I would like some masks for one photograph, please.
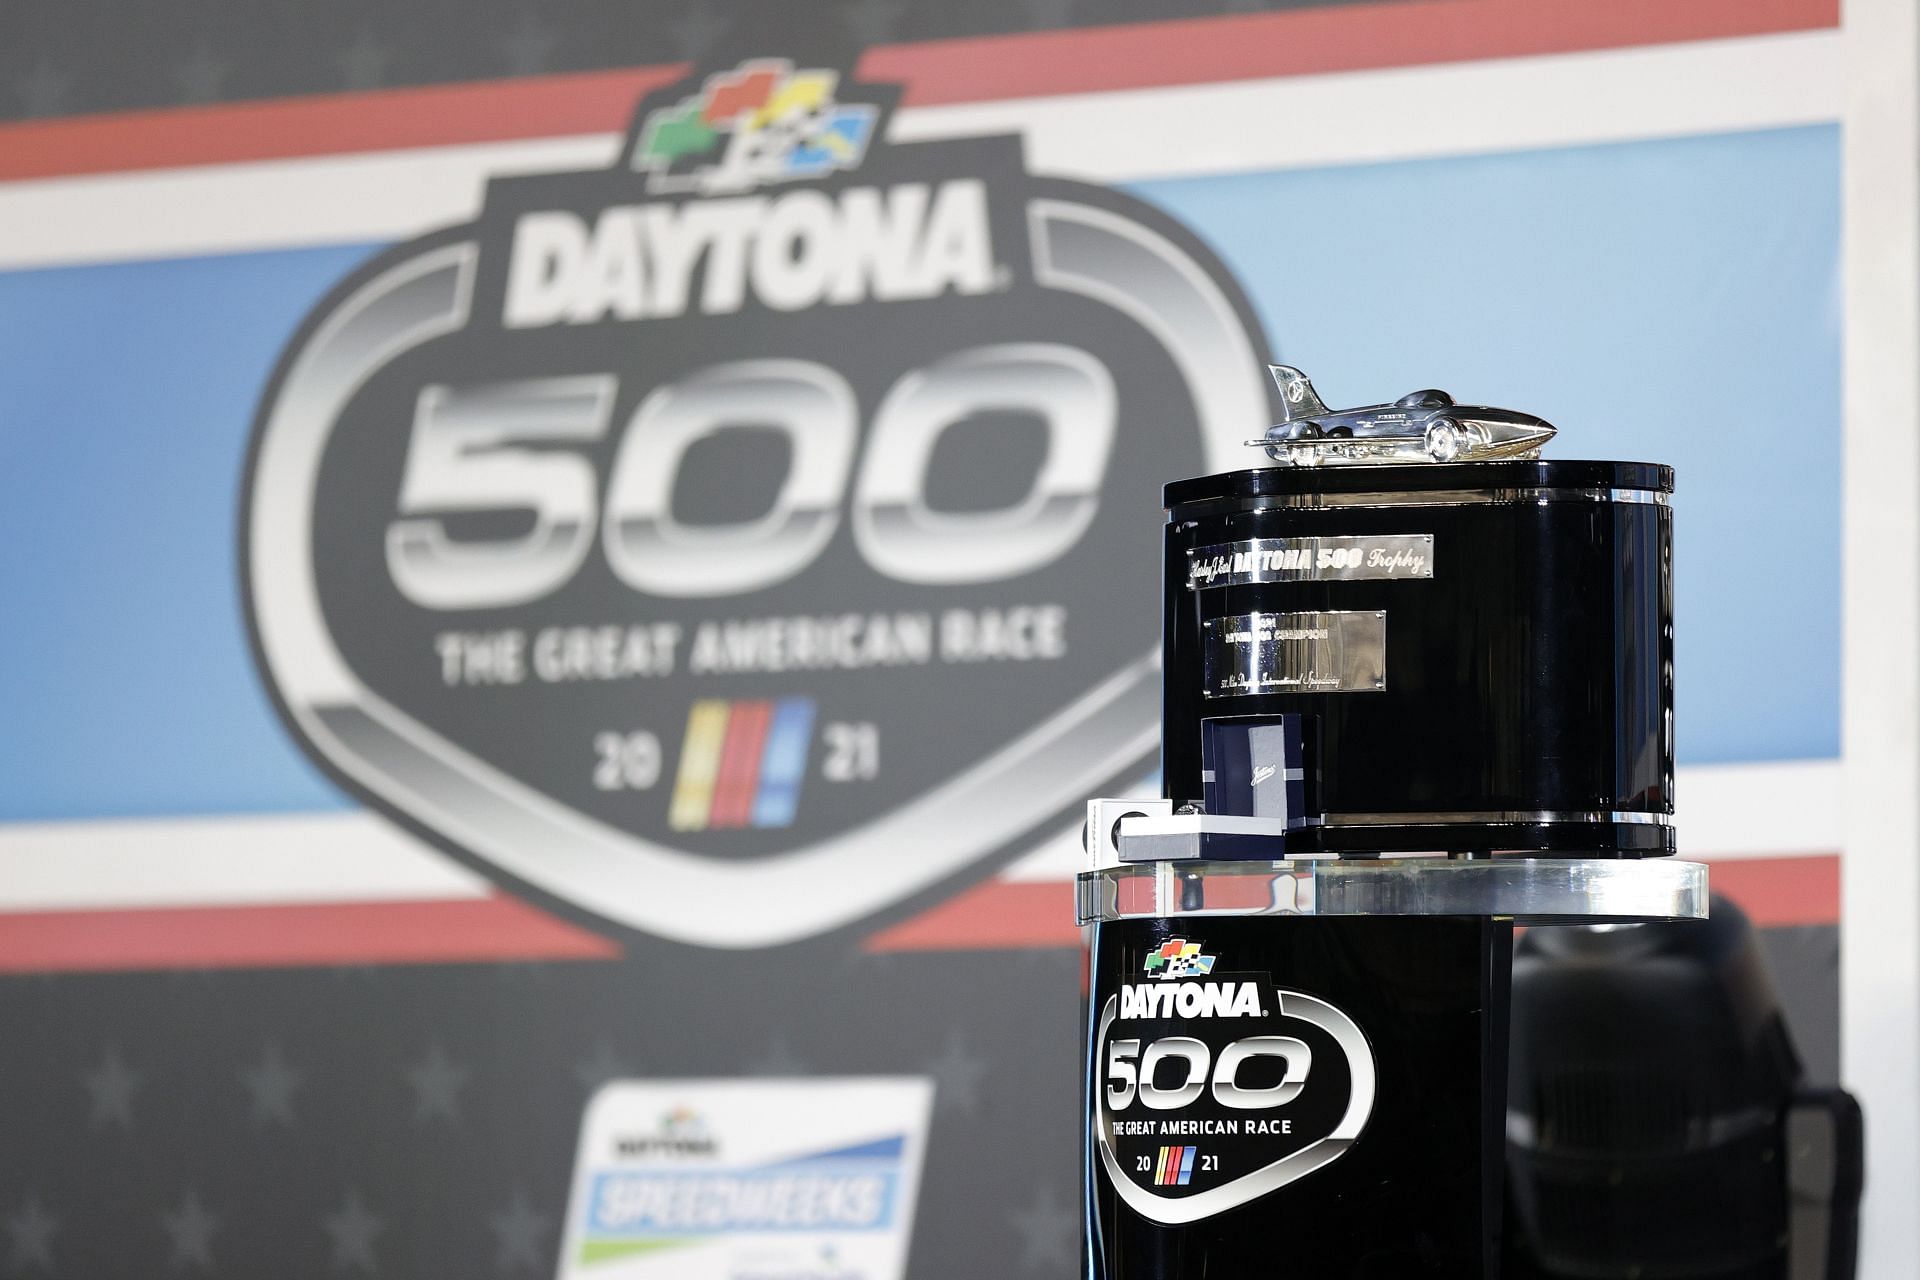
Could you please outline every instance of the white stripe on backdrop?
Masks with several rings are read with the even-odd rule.
[[[0,912],[468,899],[488,896],[488,881],[369,811],[316,814],[246,815],[0,825]]]
[[[1866,1186],[1858,1270],[1863,1280],[1890,1280],[1915,1274],[1920,1242],[1920,1037],[1920,715],[1920,370],[1920,62],[1920,22],[1913,0],[1844,0],[1843,13],[1847,91],[1843,130],[1843,245],[1845,261],[1842,749],[1848,765],[1842,801],[1848,816],[1848,845],[1842,867],[1841,994],[1842,1079],[1860,1098],[1866,1117]]]
[[[370,811],[0,825],[0,912],[462,899],[486,896],[487,881]],[[1720,860],[1832,853],[1840,849],[1840,770],[1833,760],[1683,768],[1677,780],[1679,831],[1684,855]],[[1064,830],[1006,869],[1001,878],[1015,882],[1066,881],[1081,868],[1078,826]]]
[[[1020,131],[1034,172],[1110,182],[1214,173],[1297,168],[1739,131],[1838,121],[1846,92],[1839,33],[1813,32],[1483,62],[1072,95],[904,110],[891,131],[900,140]],[[617,133],[571,137],[0,183],[0,268],[112,261],[403,238],[473,216],[489,175],[601,167],[612,163]]]
[[[1676,822],[1681,857],[1719,861],[1836,853],[1841,849],[1840,766],[1836,760],[1810,760],[1681,768],[1676,779]],[[1067,880],[1081,869],[1080,830],[1076,826],[1063,830],[1002,872],[1003,879],[1024,882]]]

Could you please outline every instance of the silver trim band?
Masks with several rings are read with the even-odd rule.
[[[1464,861],[1435,856],[1356,860],[1210,861],[1124,865],[1085,872],[1076,877],[1076,908],[1078,923],[1178,916],[1486,916],[1534,923],[1703,919],[1707,916],[1709,880],[1706,865],[1669,858],[1501,857]]]
[[[1547,823],[1612,823],[1650,825],[1672,827],[1672,815],[1641,812],[1613,811],[1540,811],[1362,813],[1327,814],[1309,821],[1328,826],[1540,824]]]
[[[1180,507],[1218,501],[1235,502],[1242,510],[1269,507],[1306,509],[1544,504],[1567,501],[1610,502],[1616,504],[1670,506],[1670,495],[1658,490],[1581,488],[1511,487],[1503,488],[1419,491],[1389,491],[1354,493],[1308,493],[1247,496],[1222,495],[1216,499],[1196,499],[1175,504]]]

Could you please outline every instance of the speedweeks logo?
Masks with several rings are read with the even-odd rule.
[[[1270,1193],[1336,1160],[1358,1139],[1372,1114],[1376,1085],[1374,1057],[1366,1036],[1345,1012],[1317,996],[1279,987],[1263,974],[1213,974],[1213,957],[1202,954],[1198,943],[1175,938],[1148,952],[1139,967],[1150,980],[1123,983],[1102,1007],[1095,1044],[1100,1073],[1094,1135],[1103,1170],[1123,1202],[1150,1220],[1170,1225],[1198,1221]],[[1178,975],[1166,972],[1182,959],[1188,962]]]
[[[1157,738],[1158,487],[1230,463],[1249,425],[1269,421],[1256,325],[1230,276],[1196,239],[1145,203],[1095,186],[1026,174],[1016,136],[887,143],[894,90],[769,57],[695,77],[647,99],[609,169],[494,179],[477,220],[388,250],[339,286],[306,321],[279,363],[257,419],[243,515],[244,579],[255,650],[284,717],[312,756],[365,800],[520,890],[653,935],[714,947],[758,947],[803,939],[961,880],[1066,825],[1073,804],[1150,762]]]
[[[930,1081],[906,1076],[821,1079],[614,1081],[597,1091],[583,1118],[558,1271],[562,1280],[647,1280],[898,1280],[904,1273],[933,1093]]]

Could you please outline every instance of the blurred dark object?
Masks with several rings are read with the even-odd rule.
[[[1809,1090],[1751,925],[1738,907],[1716,895],[1707,923],[1534,927],[1515,946],[1507,1136],[1508,1215],[1505,1275],[1511,1280],[1714,1278],[1718,1280],[1847,1280],[1854,1275],[1864,1147],[1858,1103],[1842,1090]]]

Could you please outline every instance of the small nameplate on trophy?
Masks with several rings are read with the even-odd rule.
[[[1385,611],[1249,613],[1204,621],[1204,693],[1208,698],[1272,693],[1374,691],[1385,689]]]
[[[1268,582],[1405,579],[1425,579],[1433,576],[1433,534],[1408,535],[1316,536],[1253,539],[1198,548],[1188,551],[1188,588],[1198,589]]]

